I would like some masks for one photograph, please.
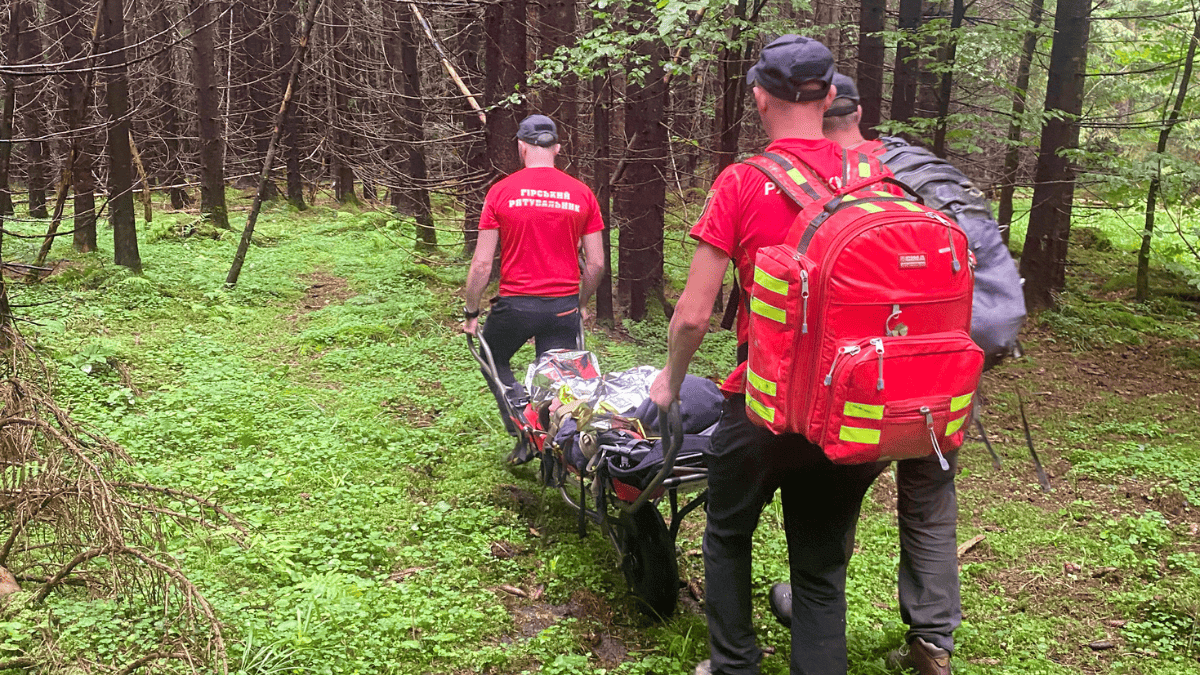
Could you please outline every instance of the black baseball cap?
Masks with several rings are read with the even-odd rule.
[[[540,147],[550,147],[558,143],[558,137],[556,125],[549,117],[538,114],[534,114],[527,117],[520,122],[516,136],[521,141]]]
[[[834,59],[828,48],[818,41],[793,34],[785,34],[764,47],[756,64],[749,69],[747,76],[748,83],[756,84],[776,98],[793,102],[820,100],[825,97],[835,73]],[[810,82],[820,82],[823,86],[818,89],[801,87]]]
[[[860,103],[860,98],[854,79],[840,73],[836,73],[833,78],[832,83],[837,89],[836,97],[828,110],[824,113],[824,117],[836,117],[853,114],[857,109]]]

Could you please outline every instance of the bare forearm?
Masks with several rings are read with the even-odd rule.
[[[480,265],[473,262],[468,273],[466,287],[464,292],[466,309],[472,312],[477,311],[480,307],[483,294],[486,289],[490,279],[491,268],[490,263],[486,265]]]
[[[688,318],[678,314],[673,317],[669,328],[668,345],[668,357],[664,370],[667,374],[672,391],[678,392],[690,363],[708,331],[708,317],[696,317]]]
[[[584,269],[579,297],[579,305],[582,307],[586,306],[598,288],[600,282],[603,275],[603,267],[599,265],[595,266],[590,265],[586,265]]]

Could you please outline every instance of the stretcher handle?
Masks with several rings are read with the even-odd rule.
[[[475,359],[480,365],[487,378],[501,390],[501,394],[499,398],[503,400],[503,404],[508,411],[510,417],[516,422],[521,419],[521,411],[517,410],[503,393],[505,387],[501,381],[489,346],[481,335],[473,335],[467,332],[466,336],[469,349]],[[477,339],[478,347],[474,344]]]
[[[623,508],[630,513],[636,512],[648,502],[656,491],[673,472],[675,462],[683,441],[683,428],[680,404],[676,399],[666,410],[659,406],[659,422],[664,454],[662,467],[651,482],[640,493],[636,500]]]

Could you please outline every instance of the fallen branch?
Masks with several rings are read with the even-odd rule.
[[[986,535],[980,534],[973,537],[969,540],[958,547],[957,552],[957,557],[961,558],[964,555],[986,539]]]

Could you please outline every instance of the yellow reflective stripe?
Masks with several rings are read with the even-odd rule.
[[[877,445],[880,441],[880,430],[843,426],[840,428],[839,439],[843,441],[857,443]]]
[[[749,396],[746,397],[747,405],[756,415],[770,423],[774,422],[775,409],[766,406]]]
[[[947,426],[945,434],[947,437],[957,432],[962,427],[968,416],[964,415],[964,416],[954,420],[951,420]]]
[[[871,203],[867,202],[868,203],[861,203],[856,205],[857,208],[861,208],[869,213],[876,213],[884,211],[884,208],[876,204]]]
[[[898,204],[907,209],[914,212],[920,212],[923,210],[921,206],[913,202],[907,201],[899,201]]]
[[[772,381],[762,378],[747,367],[747,378],[750,384],[756,389],[769,396],[776,396],[777,387],[776,383]]]
[[[782,323],[786,323],[786,311],[764,302],[757,298],[752,298],[750,306],[751,312]]]
[[[857,200],[859,198],[853,195],[846,195],[843,199],[843,203]]]
[[[884,409],[884,405],[873,405],[846,401],[844,405],[843,415],[849,417],[854,417],[878,420],[883,420]]]
[[[875,194],[879,196],[886,197],[890,198],[896,196],[886,191],[874,191],[874,195]]]
[[[859,171],[860,177],[865,178],[871,176],[871,171],[869,163],[863,162],[859,162]]]
[[[802,173],[797,169],[793,167],[793,168],[787,170],[786,173],[796,184],[801,185],[805,185],[807,182]]]
[[[969,406],[974,392],[951,398],[950,405],[950,412],[956,412]]]
[[[788,283],[766,272],[759,267],[755,267],[754,276],[754,284],[765,289],[783,295],[787,295],[788,291]]]

